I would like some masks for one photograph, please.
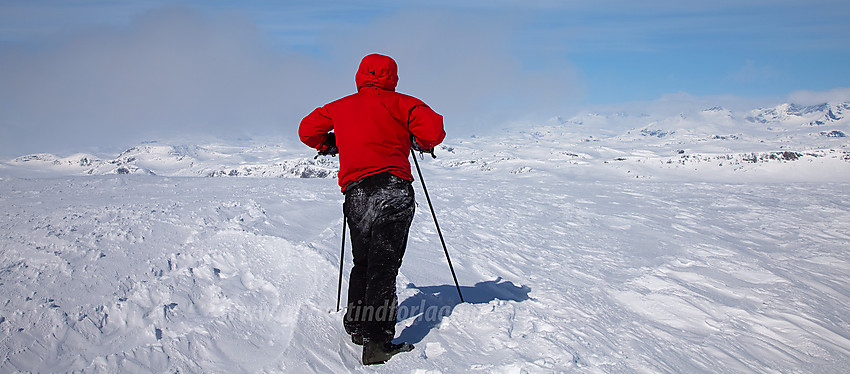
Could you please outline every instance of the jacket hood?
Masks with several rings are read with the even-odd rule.
[[[394,91],[398,81],[397,68],[397,64],[391,57],[378,54],[371,54],[364,57],[361,62],[355,77],[358,91],[364,87],[373,86],[388,90]]]

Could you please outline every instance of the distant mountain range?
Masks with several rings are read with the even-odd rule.
[[[555,118],[536,127],[508,130],[493,136],[450,139],[437,151],[440,158],[432,163],[445,168],[470,168],[486,172],[563,172],[568,165],[574,167],[568,171],[588,175],[624,174],[629,177],[654,178],[678,174],[687,178],[735,180],[728,172],[745,172],[758,176],[796,173],[804,180],[832,180],[850,177],[850,102],[804,106],[791,103],[736,113],[719,106],[692,113],[662,116],[643,113],[583,113],[568,119]],[[88,175],[133,174],[170,176],[215,177],[333,178],[338,167],[337,158],[315,158],[309,148],[286,149],[278,145],[233,146],[229,145],[177,145],[149,142],[131,148],[113,157],[81,153],[62,157],[51,154],[35,154],[18,157],[0,164],[0,174],[23,175]],[[772,167],[769,172],[756,164],[787,165]],[[591,171],[588,166],[601,167]],[[799,165],[809,165],[803,171]]]
[[[35,154],[18,157],[6,163],[7,167],[29,169],[36,172],[78,175],[135,174],[173,176],[216,177],[225,176],[322,178],[335,176],[337,164],[335,159],[298,157],[281,160],[277,158],[278,150],[273,147],[237,147],[210,145],[206,146],[178,146],[154,143],[148,143],[133,147],[110,159],[106,159],[84,153],[61,157],[50,154]],[[310,153],[305,147],[304,153]]]
[[[823,126],[838,122],[844,119],[850,111],[850,103],[842,103],[834,105],[828,104],[823,104],[812,106],[802,106],[794,104],[785,104],[772,108],[755,110],[746,119],[751,122],[766,124],[774,122],[790,122],[795,123],[806,122],[810,126]]]

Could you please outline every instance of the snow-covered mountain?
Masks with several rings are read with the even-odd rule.
[[[267,144],[242,145],[145,143],[116,155],[27,155],[0,164],[0,372],[61,372],[440,373],[646,373],[772,373],[776,372],[843,373],[850,364],[850,250],[850,168],[847,103],[807,107],[787,105],[742,112],[716,108],[670,116],[622,113],[590,113],[483,137],[451,138],[437,150],[438,158],[419,161],[466,302],[460,302],[420,184],[415,183],[418,206],[397,284],[400,306],[396,338],[417,346],[380,366],[365,368],[359,364],[360,348],[351,344],[342,327],[343,312],[335,310],[342,226],[341,195],[335,179],[336,158],[314,158],[309,148]],[[343,265],[346,275],[352,262],[347,252]]]
[[[334,176],[338,165],[335,159],[292,156],[283,160],[280,155],[288,152],[276,146],[264,146],[242,147],[217,145],[199,146],[178,146],[149,142],[131,148],[112,158],[103,158],[88,154],[77,154],[61,158],[51,154],[38,154],[22,156],[5,163],[7,169],[24,173],[28,171],[36,174],[74,175],[143,174],[147,175],[212,177],[225,176],[322,178]],[[309,153],[308,149],[302,149],[303,153]]]
[[[850,105],[843,103],[836,105],[827,104],[809,107],[786,105],[740,113],[716,107],[694,113],[671,116],[633,115],[620,112],[612,114],[586,113],[567,120],[554,119],[548,124],[531,129],[513,131],[497,137],[458,140],[451,147],[451,153],[437,162],[449,167],[464,167],[490,171],[501,168],[508,172],[525,172],[533,170],[558,174],[577,174],[602,178],[613,176],[636,178],[737,182],[746,181],[850,181],[850,142],[846,136],[850,131],[850,120],[843,115]],[[818,121],[826,123],[819,126],[811,126]]]
[[[754,110],[746,120],[764,124],[782,122],[787,122],[792,124],[797,124],[804,122],[811,126],[819,126],[828,125],[843,120],[850,112],[850,103],[831,104],[825,103],[820,105],[810,106],[804,106],[793,104],[783,104],[773,108],[762,109]]]
[[[536,127],[508,131],[492,136],[464,139],[448,139],[438,163],[447,167],[473,167],[487,171],[505,165],[509,172],[550,169],[564,169],[566,165],[602,166],[603,176],[619,170],[631,177],[653,178],[676,177],[728,180],[778,177],[808,180],[819,175],[826,180],[839,180],[850,177],[847,166],[850,159],[850,102],[809,106],[786,104],[737,113],[718,106],[694,113],[671,116],[635,115],[619,112],[610,114],[584,113],[566,120],[558,118]],[[0,171],[24,173],[28,171],[68,175],[142,174],[166,176],[191,176],[214,177],[224,176],[322,178],[335,176],[336,160],[332,158],[314,158],[307,147],[286,148],[267,144],[249,146],[205,145],[178,146],[158,143],[148,143],[134,147],[114,157],[79,154],[63,157],[47,154],[25,155],[3,163]]]

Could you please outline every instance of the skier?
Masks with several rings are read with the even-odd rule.
[[[419,99],[395,91],[398,80],[396,62],[387,56],[372,53],[362,59],[355,77],[357,92],[315,109],[300,122],[299,137],[303,143],[318,150],[321,155],[339,155],[338,182],[345,197],[343,209],[350,231],[354,264],[349,277],[348,306],[343,323],[354,344],[363,345],[362,360],[363,365],[384,363],[395,354],[412,350],[413,346],[407,343],[393,344],[397,314],[396,278],[401,265],[414,212],[413,176],[408,158],[411,148],[427,152],[443,141],[445,134],[442,117]]]

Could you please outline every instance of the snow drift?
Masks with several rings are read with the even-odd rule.
[[[847,137],[822,135],[848,132],[847,104],[812,107],[782,106],[739,114],[718,108],[676,117],[588,114],[522,131],[507,131],[497,136],[450,140],[437,151],[439,159],[420,161],[466,301],[460,304],[420,188],[419,204],[398,283],[401,306],[397,337],[418,347],[376,368],[359,365],[359,348],[348,342],[335,308],[342,198],[333,175],[335,159],[313,160],[309,150],[265,145],[246,146],[145,144],[116,156],[39,154],[6,161],[0,170],[0,371],[67,372],[565,372],[843,372],[850,362],[850,253],[846,250],[850,239],[850,161]]]

